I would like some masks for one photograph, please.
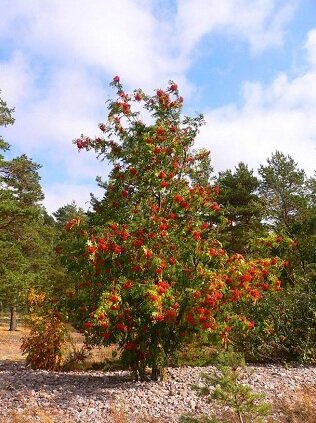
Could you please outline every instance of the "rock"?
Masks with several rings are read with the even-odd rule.
[[[87,410],[87,414],[90,416],[97,413],[97,410],[94,408],[88,408]]]
[[[156,418],[161,422],[176,423],[180,415],[188,413],[209,413],[220,412],[221,408],[214,403],[208,404],[193,391],[191,385],[201,383],[201,373],[214,373],[214,367],[198,368],[176,368],[170,369],[170,377],[164,382],[132,382],[127,372],[86,372],[52,373],[27,369],[20,365],[16,366],[0,364],[0,379],[1,383],[0,396],[0,416],[8,416],[11,410],[23,409],[34,406],[59,413],[61,418],[57,420],[61,423],[65,421],[83,423],[90,421],[97,423],[105,422],[112,423],[109,416],[112,410],[118,407],[132,422],[138,418],[142,420],[147,417]],[[311,367],[292,367],[286,368],[275,366],[249,366],[248,371],[244,376],[244,381],[257,391],[264,392],[267,396],[267,400],[273,400],[277,398],[295,400],[296,391],[307,384],[315,386],[316,374],[316,369]],[[4,389],[9,386],[13,389]]]
[[[195,401],[191,399],[189,402],[190,407],[193,411],[196,407],[196,402]]]

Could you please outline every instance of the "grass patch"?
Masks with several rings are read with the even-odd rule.
[[[193,342],[185,347],[181,349],[176,360],[171,364],[177,367],[187,366],[196,367],[203,367],[215,364],[217,360],[219,349],[213,346],[204,345],[199,342]]]
[[[75,423],[75,420],[67,416],[63,413],[59,413],[52,410],[45,410],[39,407],[30,407],[23,410],[18,411],[14,410],[9,413],[7,417],[0,417],[0,423],[32,423],[36,422],[41,423]]]
[[[0,360],[5,360],[20,361],[24,359],[24,358],[20,349],[20,344],[21,346],[23,336],[27,335],[29,331],[25,326],[21,326],[15,331],[9,331],[9,326],[5,325],[0,325]]]
[[[123,367],[120,366],[117,351],[115,347],[95,347],[87,352],[85,359],[82,361],[76,360],[64,369],[66,370],[103,370],[108,371],[115,370],[119,370]],[[25,326],[20,325],[16,331],[9,331],[7,325],[0,324],[0,360],[17,361],[24,361],[26,356],[23,356],[20,348],[22,343],[22,339],[29,333],[29,329]],[[72,329],[70,329],[70,333],[69,344],[67,354],[69,354],[69,359],[71,362],[71,355],[73,355],[80,352],[84,345],[84,340],[82,334],[76,332]]]
[[[274,402],[273,409],[276,413],[280,415],[279,423],[315,423],[316,419],[316,385],[314,386],[305,386],[301,388],[295,392],[295,399],[291,401],[287,400],[283,401]]]

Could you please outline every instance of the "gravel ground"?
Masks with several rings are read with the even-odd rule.
[[[135,423],[139,417],[141,422],[150,421],[155,421],[170,423],[177,422],[180,415],[191,413],[195,414],[208,413],[218,410],[214,404],[207,404],[191,390],[191,385],[199,383],[201,372],[214,372],[214,367],[196,368],[184,368],[168,369],[168,379],[163,382],[133,382],[130,378],[128,373],[120,371],[114,372],[70,372],[64,373],[40,371],[34,371],[24,367],[23,362],[0,361],[0,416],[4,422],[10,422],[10,412],[34,408],[38,407],[48,412],[51,416],[56,415],[59,423],[66,422],[115,422],[110,411],[114,409],[123,409],[125,414]],[[311,386],[316,387],[316,367],[283,367],[270,365],[268,366],[248,366],[249,374],[253,371],[253,375],[244,378],[256,391],[264,392],[270,401],[295,400],[296,392],[304,386]],[[115,420],[122,422],[126,420]]]

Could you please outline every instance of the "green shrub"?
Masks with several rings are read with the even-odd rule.
[[[242,379],[245,373],[245,361],[241,354],[229,352],[219,354],[217,370],[213,375],[206,373],[202,373],[203,384],[192,386],[199,396],[205,397],[207,402],[215,400],[221,404],[229,407],[239,423],[244,423],[249,422],[253,423],[263,421],[262,419],[269,414],[271,408],[270,404],[264,402],[264,395],[254,392],[251,387],[243,383]],[[225,422],[225,420],[219,420],[213,416],[202,416],[197,418],[188,416],[183,416],[181,422],[184,423],[210,423]]]
[[[298,283],[293,286],[287,286],[276,295],[272,293],[267,293],[265,301],[262,301],[255,304],[243,304],[240,311],[256,322],[253,330],[240,334],[235,335],[232,340],[235,348],[244,353],[247,361],[254,362],[298,362],[316,364],[316,299],[315,280],[309,280],[311,281]]]

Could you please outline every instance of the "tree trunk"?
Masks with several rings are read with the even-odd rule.
[[[239,422],[241,423],[245,423],[244,422],[242,415],[240,411],[237,412]]]
[[[156,367],[152,367],[151,374],[151,380],[154,381],[162,380],[163,378],[163,373],[161,368]]]
[[[11,308],[10,306],[10,326],[9,331],[15,331],[17,328],[17,322],[16,307],[12,306]]]

